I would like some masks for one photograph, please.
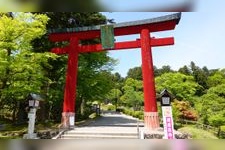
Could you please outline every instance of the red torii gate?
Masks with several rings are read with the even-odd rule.
[[[78,57],[79,53],[94,52],[100,52],[106,50],[115,50],[137,48],[141,48],[142,62],[143,83],[144,89],[144,119],[145,127],[149,129],[155,129],[159,128],[159,119],[157,109],[156,94],[155,90],[154,75],[152,55],[152,47],[160,46],[173,45],[174,43],[174,37],[162,38],[151,38],[150,33],[155,32],[175,29],[175,26],[178,24],[181,17],[181,13],[175,13],[175,14],[149,19],[130,22],[123,23],[113,24],[113,35],[118,36],[136,34],[140,34],[140,39],[134,40],[135,41],[117,42],[113,43],[113,46],[109,48],[103,48],[104,45],[100,44],[88,45],[83,45],[79,44],[79,40],[84,40],[97,38],[101,38],[101,27],[106,25],[93,26],[89,27],[83,27],[60,29],[53,29],[49,31],[49,39],[53,42],[57,42],[68,41],[70,42],[69,46],[61,48],[53,48],[51,52],[58,54],[68,54],[68,64],[66,80],[66,84],[64,93],[64,97],[62,119],[63,127],[68,128],[74,126],[75,116],[75,109],[76,87],[77,79]]]

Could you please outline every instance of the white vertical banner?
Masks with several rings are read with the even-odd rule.
[[[70,116],[69,119],[69,124],[70,126],[74,126],[75,118],[74,116]]]
[[[174,136],[174,127],[173,122],[172,111],[172,107],[170,106],[162,106],[163,123],[164,129],[164,138],[167,139],[172,139],[176,138]]]

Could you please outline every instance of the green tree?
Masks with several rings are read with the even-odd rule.
[[[153,66],[154,71],[154,75],[155,77],[160,76],[160,74],[159,69],[155,66]]]
[[[118,103],[120,103],[120,97],[122,94],[122,92],[118,89],[111,89],[109,93],[107,95],[107,99],[111,101],[115,106],[116,110],[118,106]]]
[[[133,107],[134,110],[140,110],[143,105],[143,94],[142,81],[136,80],[131,78],[127,78],[125,82],[125,84],[123,88],[122,87],[124,94],[120,97],[122,98],[120,98],[123,103],[127,106],[129,107]]]
[[[115,82],[123,82],[124,80],[123,76],[122,78],[121,76],[117,71],[114,75],[113,80]]]
[[[163,68],[160,69],[160,74],[168,73],[173,72],[174,72],[169,65],[165,65],[161,67]]]
[[[107,67],[107,69],[103,66],[108,66],[108,63],[112,60],[107,60],[112,58],[106,57],[104,53],[101,54],[103,55],[96,54],[94,58],[94,55],[81,55],[79,59],[78,79],[77,88],[76,108],[77,114],[79,114],[83,116],[86,112],[85,111],[86,103],[89,101],[99,100],[103,101],[104,100],[107,93],[113,88],[113,84],[112,80],[108,80],[112,77],[110,72],[109,71]],[[87,57],[94,59],[90,63],[90,59]],[[81,63],[85,63],[86,64],[81,64]]]
[[[202,98],[202,102],[201,100],[202,107],[201,116],[204,123],[212,125],[217,127],[223,125],[225,125],[225,110],[224,112],[225,104],[225,94],[224,87],[225,89],[225,84],[220,84],[219,86],[213,87],[208,90],[207,94],[203,95]]]
[[[158,77],[157,76],[155,80],[156,82],[156,89],[157,93],[160,93],[163,89],[167,89],[179,100],[191,100],[195,93],[199,85],[195,82],[193,77],[192,76],[188,76],[180,73],[166,73],[162,75]]]
[[[130,69],[129,69],[127,74],[127,78],[132,78],[136,80],[142,80],[142,68],[140,67],[135,67]]]
[[[191,71],[186,65],[184,66],[177,71],[179,72],[186,75],[191,75]]]
[[[2,15],[0,19],[0,67],[1,72],[0,83],[0,99],[1,107],[4,106],[13,111],[13,118],[14,122],[17,118],[20,122],[25,116],[19,112],[24,112],[25,99],[28,94],[32,92],[39,93],[43,93],[41,88],[45,82],[50,82],[49,79],[44,76],[44,67],[51,68],[48,62],[49,58],[54,59],[56,55],[48,53],[33,53],[32,48],[31,41],[42,36],[46,31],[45,27],[48,21],[48,17],[44,15],[36,15],[29,13],[14,13],[13,17],[11,16]]]
[[[203,95],[206,91],[207,88],[208,90],[207,80],[208,76],[208,72],[205,72],[205,70],[209,70],[205,67],[204,66],[204,70],[197,66],[196,66],[194,62],[191,62],[190,66],[192,73],[192,75],[197,83],[202,86],[201,87],[201,88],[198,89],[196,94],[199,96]]]
[[[213,87],[218,85],[223,84],[225,83],[225,69],[221,70],[220,72],[220,70],[215,72],[213,75],[208,77],[207,83],[209,87]]]
[[[113,87],[115,89],[119,89],[121,91],[124,84],[125,79],[122,77],[121,76],[117,71],[114,75],[113,73],[112,75],[111,79],[112,77]]]

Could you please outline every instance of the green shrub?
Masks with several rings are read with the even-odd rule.
[[[123,113],[127,115],[132,116],[141,120],[145,119],[144,118],[144,114],[143,111],[135,111],[130,109],[124,108],[123,111]]]
[[[107,109],[108,111],[112,111],[115,110],[115,106],[113,105],[107,105]]]
[[[220,129],[221,127],[221,131],[225,132],[225,126],[221,126]]]
[[[221,126],[220,129],[221,129],[220,134],[220,138],[225,139],[225,126]]]
[[[182,127],[183,127],[182,123],[174,123],[174,129],[177,130]]]
[[[127,111],[127,115],[133,116],[133,111],[129,110]]]
[[[132,111],[129,109],[125,108],[123,112],[125,114],[133,116],[132,115],[133,111]]]
[[[139,119],[142,119],[143,113],[142,111],[135,111],[133,114],[133,116]]]

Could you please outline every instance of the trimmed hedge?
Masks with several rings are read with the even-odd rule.
[[[123,109],[123,113],[134,117],[140,119],[140,120],[144,120],[144,115],[143,111],[136,111],[128,109],[124,108],[126,109]]]

